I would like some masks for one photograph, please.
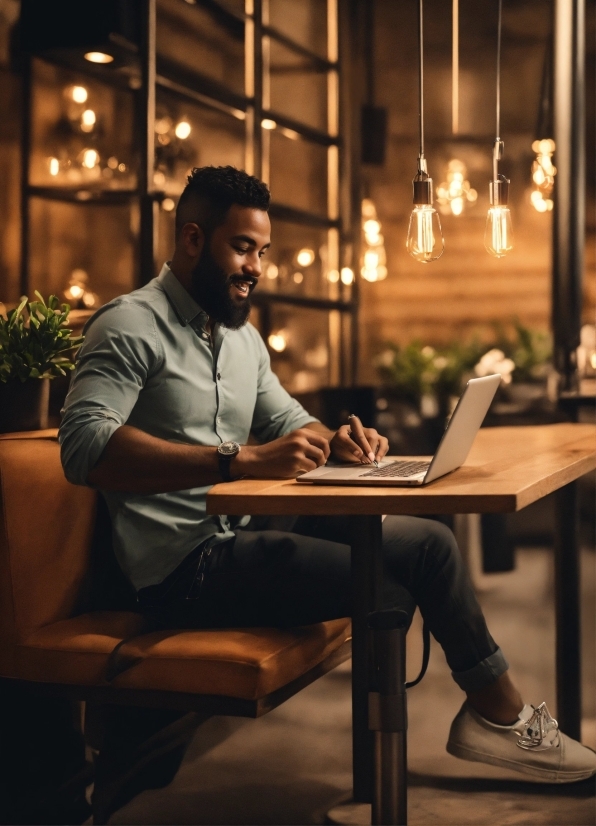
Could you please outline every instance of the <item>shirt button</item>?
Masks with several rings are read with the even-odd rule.
[[[218,416],[216,419],[217,424],[220,424],[222,420],[221,417]]]
[[[217,375],[217,380],[221,380],[221,373],[218,372]]]

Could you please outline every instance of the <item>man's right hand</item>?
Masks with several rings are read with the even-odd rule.
[[[324,465],[330,453],[329,442],[324,436],[307,429],[299,429],[264,445],[244,445],[232,462],[230,471],[233,478],[241,476],[287,478],[294,478],[302,473]]]

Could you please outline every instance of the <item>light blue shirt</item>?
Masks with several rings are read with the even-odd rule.
[[[245,445],[251,432],[262,442],[268,442],[316,420],[282,388],[271,368],[269,356],[259,332],[249,323],[234,332],[217,324],[213,343],[206,329],[207,315],[182,286],[166,264],[157,278],[135,292],[118,298],[103,306],[85,326],[85,338],[65,403],[59,436],[62,462],[67,479],[83,486],[114,431],[125,423],[163,440],[192,445],[215,446],[229,439]],[[206,496],[210,485],[154,495],[102,491],[111,513],[116,557],[136,589],[159,583],[200,543],[210,538],[214,544],[231,537],[233,529],[247,522],[248,517],[215,516],[206,514]]]

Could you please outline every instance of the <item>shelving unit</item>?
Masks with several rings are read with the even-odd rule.
[[[138,27],[138,43],[118,39],[119,57],[114,68],[85,62],[81,49],[49,48],[29,59],[24,74],[25,113],[23,137],[22,219],[22,293],[31,291],[32,199],[70,204],[79,208],[129,206],[136,229],[135,273],[130,288],[145,283],[156,274],[173,235],[173,212],[167,213],[163,207],[184,188],[180,174],[164,175],[157,167],[155,120],[164,111],[193,112],[193,129],[203,131],[194,165],[226,162],[226,145],[237,164],[271,184],[272,257],[254,297],[255,320],[266,340],[285,324],[293,341],[287,352],[271,351],[273,365],[283,382],[295,391],[308,391],[322,385],[350,384],[354,381],[358,301],[356,280],[349,283],[357,259],[349,171],[349,114],[340,97],[342,65],[340,41],[347,37],[347,5],[345,0],[305,0],[298,5],[281,0],[244,0],[243,9],[237,0],[143,0]],[[40,60],[130,93],[133,109],[134,185],[111,189],[103,181],[79,185],[47,185],[31,180],[33,60]],[[304,267],[295,262],[299,249],[312,252],[313,261]]]

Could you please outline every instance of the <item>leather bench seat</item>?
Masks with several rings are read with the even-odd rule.
[[[113,687],[226,696],[249,700],[259,699],[292,681],[320,663],[350,636],[350,622],[344,619],[286,630],[267,628],[162,631],[143,634],[140,615],[123,612],[94,612],[59,622],[38,630],[15,648],[15,676],[24,680],[75,685],[105,685],[109,655],[121,640],[132,637],[120,647],[118,657],[128,667],[111,681]]]
[[[112,685],[121,688],[139,688],[172,692],[222,695],[241,699],[254,700],[264,697],[296,679],[320,663],[351,636],[351,623],[346,618],[308,626],[286,630],[271,628],[257,628],[214,630],[188,630],[155,632],[137,637],[124,644],[120,650],[124,658],[137,662],[114,679]]]
[[[70,685],[100,685],[106,683],[106,670],[110,653],[121,641],[142,631],[142,616],[131,612],[96,611],[57,622],[36,630],[15,646],[14,677],[37,682],[62,683]]]

